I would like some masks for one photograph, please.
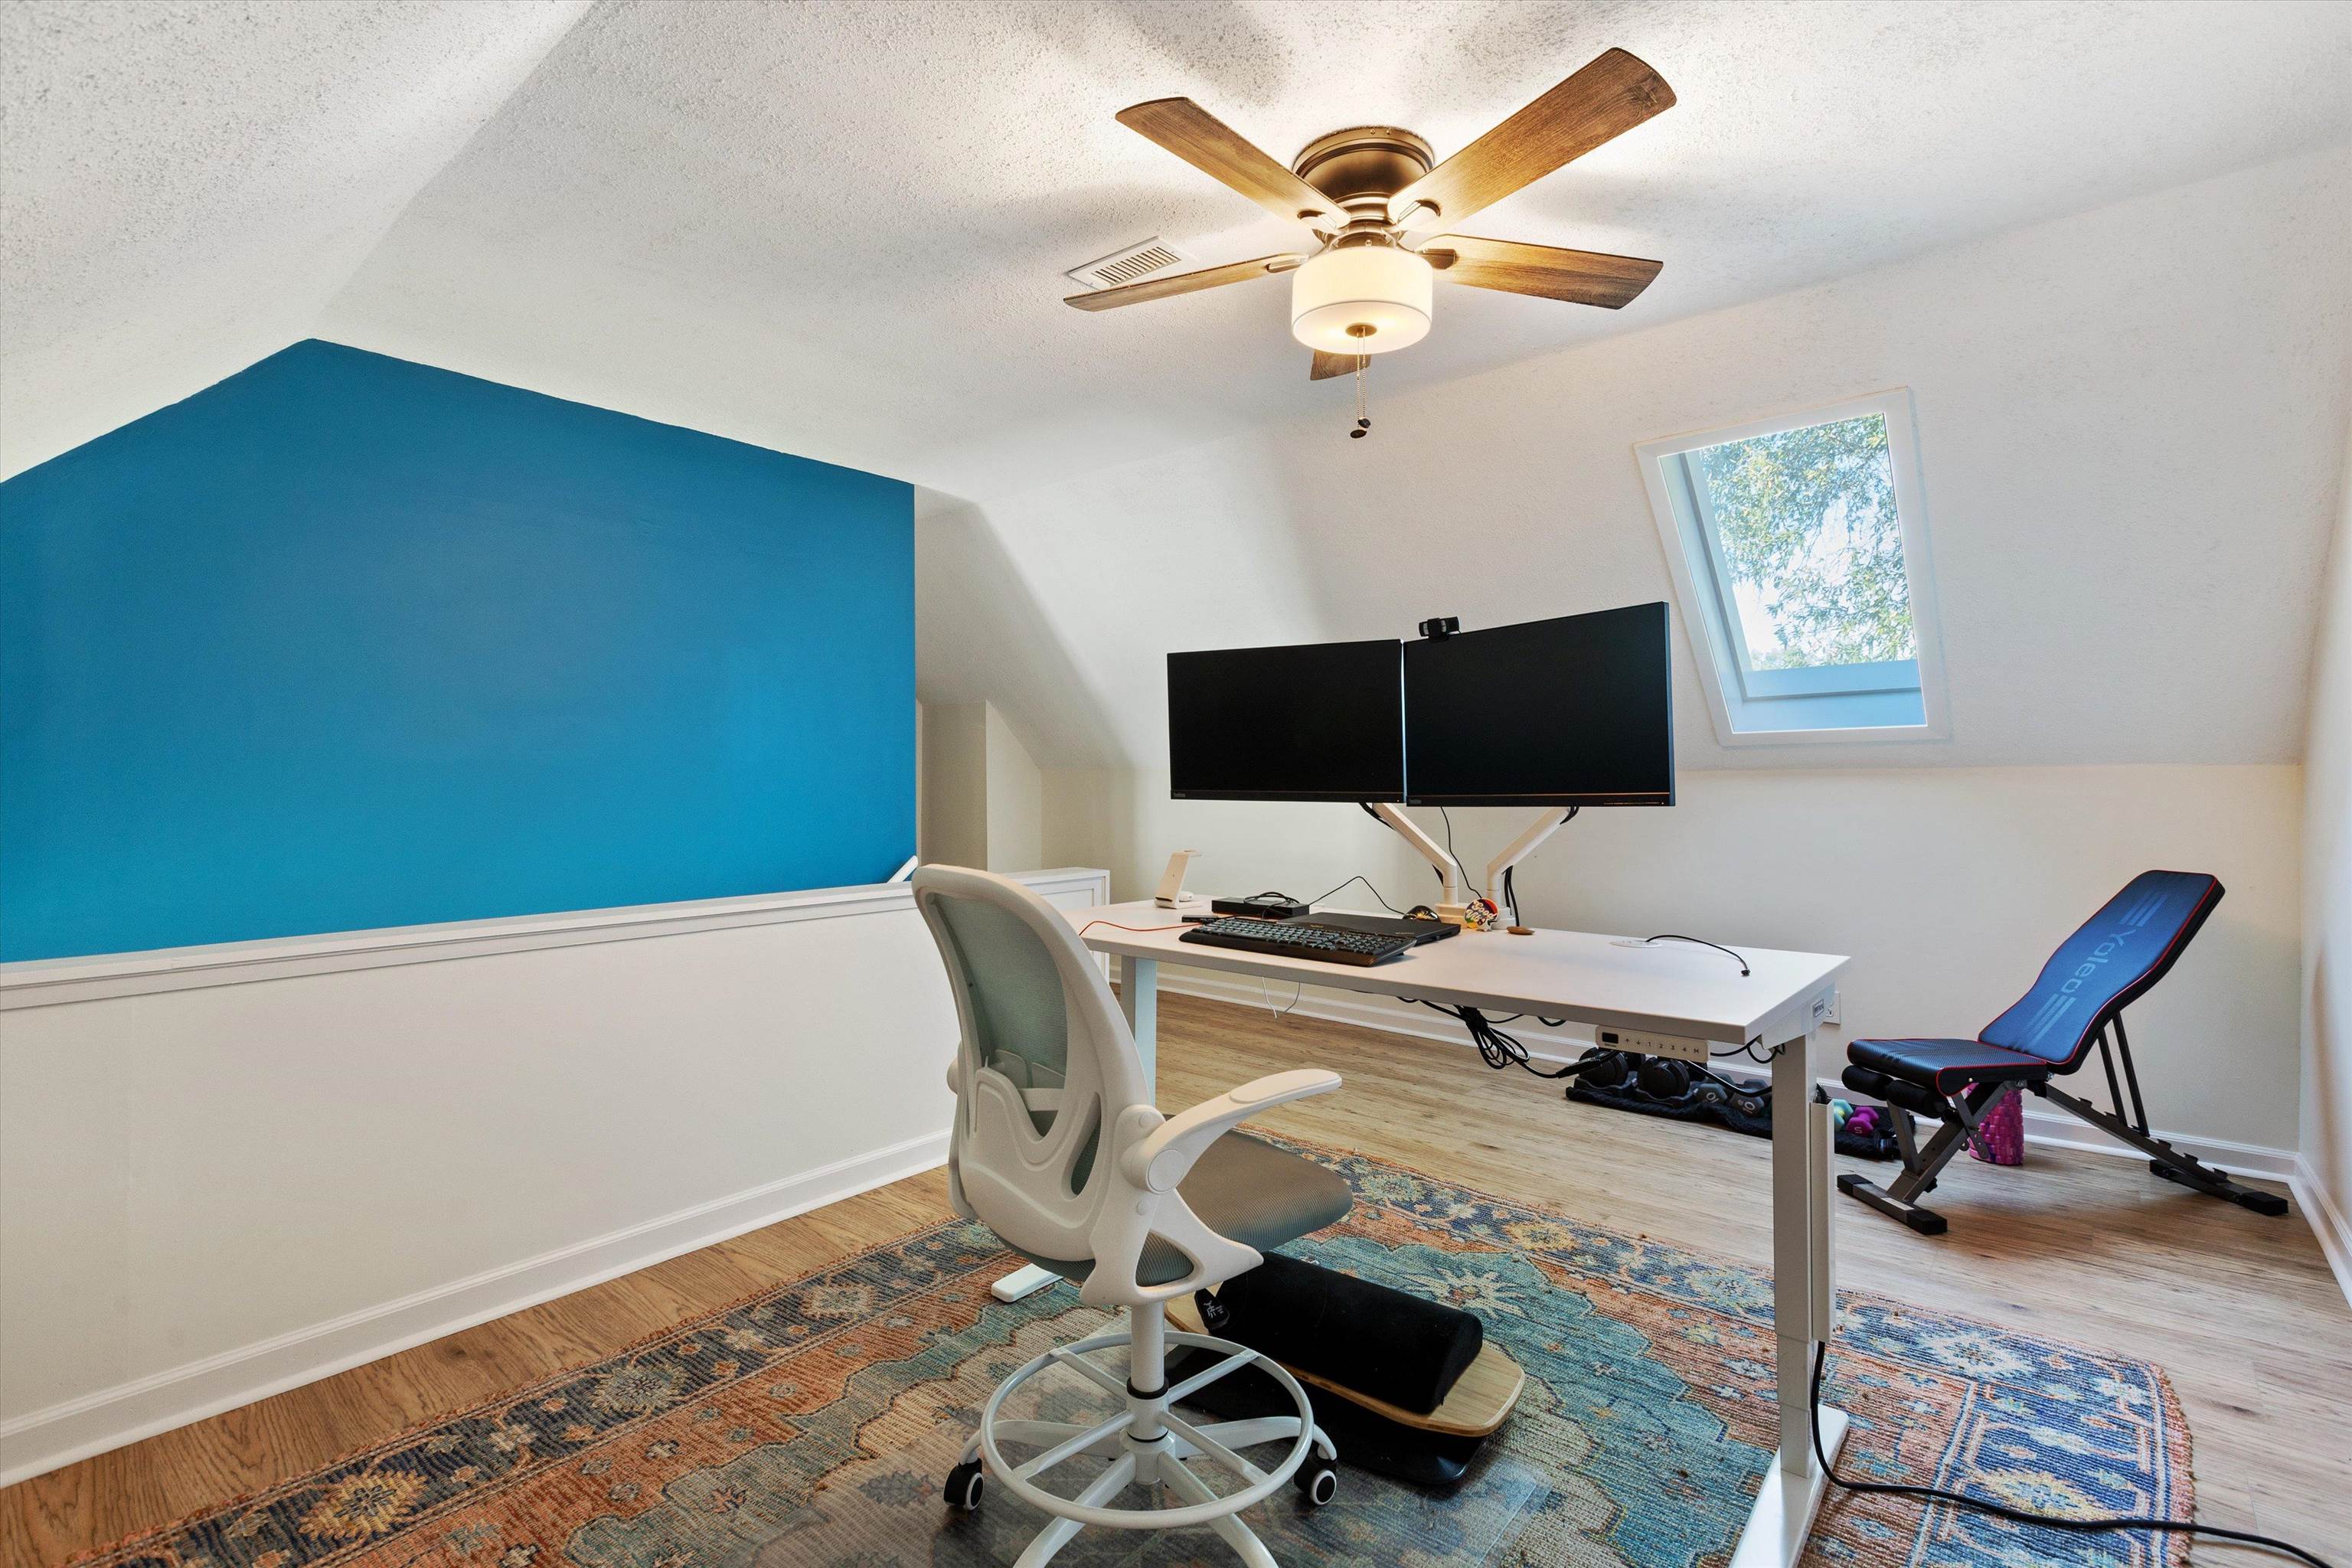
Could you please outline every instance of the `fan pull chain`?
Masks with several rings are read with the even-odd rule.
[[[1367,436],[1371,425],[1367,410],[1366,373],[1370,356],[1359,355],[1356,359],[1355,374],[1357,395],[1357,417],[1354,427],[1349,431],[1349,437],[1360,439]]]

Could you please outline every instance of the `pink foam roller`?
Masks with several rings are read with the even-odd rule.
[[[1969,1140],[1969,1152],[1975,1159],[1998,1165],[2021,1165],[2023,1157],[2021,1094],[2012,1093],[2004,1097],[1995,1109],[1979,1121]]]

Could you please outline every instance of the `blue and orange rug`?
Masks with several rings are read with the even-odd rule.
[[[939,1488],[990,1388],[1040,1349],[1097,1331],[1108,1321],[1060,1287],[1013,1305],[994,1301],[986,1285],[1014,1261],[982,1227],[953,1221],[917,1232],[592,1364],[408,1433],[298,1480],[82,1560],[92,1568],[972,1568],[1011,1563],[1042,1519],[1001,1494],[971,1517],[945,1510]],[[1706,1567],[1724,1562],[1768,1461],[1774,1411],[1769,1281],[1757,1271],[1545,1213],[1358,1155],[1305,1148],[1348,1176],[1359,1203],[1345,1221],[1295,1248],[1318,1262],[1470,1307],[1531,1376],[1521,1404],[1457,1492],[1439,1497],[1344,1469],[1339,1501],[1308,1513],[1285,1489],[1250,1519],[1286,1568],[1344,1563]],[[1855,1418],[1842,1468],[1859,1478],[1927,1480],[2036,1509],[2189,1517],[2189,1438],[2177,1401],[2158,1369],[1862,1294],[1843,1297],[1828,1393]],[[2006,1568],[2042,1563],[2174,1564],[2186,1560],[2179,1537],[2065,1535],[1903,1501],[1833,1496],[1816,1531],[1813,1563]],[[1212,1536],[1087,1531],[1056,1563],[1128,1567],[1233,1561]]]

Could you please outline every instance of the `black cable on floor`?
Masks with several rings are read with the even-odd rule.
[[[1828,1457],[1820,1428],[1821,1401],[1827,1342],[1816,1342],[1811,1384],[1809,1416],[1815,1456],[1828,1479],[1841,1489],[1858,1493],[1911,1497],[1986,1513],[2018,1523],[2083,1532],[2136,1531],[2202,1536],[2264,1548],[2292,1556],[2316,1568],[2332,1568],[2331,1564],[2307,1550],[2277,1538],[2221,1527],[2166,1519],[2114,1516],[2078,1518],[2037,1513],[1937,1488],[1918,1484],[1851,1481],[1838,1473]]]

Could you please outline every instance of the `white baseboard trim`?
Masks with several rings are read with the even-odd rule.
[[[2299,1156],[2293,1151],[2156,1129],[2153,1135],[2204,1163],[2230,1173],[2284,1183],[2291,1181]],[[2027,1142],[2146,1162],[2146,1154],[2061,1111],[2040,1108],[2040,1102],[2028,1099],[2023,1111],[2024,1136]]]
[[[942,1130],[331,1320],[0,1422],[0,1486],[215,1415],[944,1164],[949,1133]]]
[[[2307,1159],[2298,1154],[2290,1184],[2294,1198],[2309,1220],[2339,1288],[2343,1290],[2348,1305],[2352,1305],[2352,1224]]]

